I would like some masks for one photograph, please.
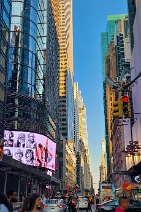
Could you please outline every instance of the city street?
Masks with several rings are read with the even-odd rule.
[[[17,211],[26,212],[62,212],[75,211],[79,208],[91,208],[93,212],[97,210],[117,212],[122,211],[128,212],[132,211],[141,212],[141,0],[34,0],[0,0],[0,211],[12,212]],[[80,210],[80,212],[87,212],[87,210]]]

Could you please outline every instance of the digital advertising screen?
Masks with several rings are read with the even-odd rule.
[[[45,136],[40,134],[30,132],[16,131],[9,131],[5,130],[4,133],[4,146],[3,150],[4,154],[17,160],[27,165],[35,166],[39,167],[43,167],[51,170],[55,170],[56,150],[56,143],[52,141],[52,140]]]

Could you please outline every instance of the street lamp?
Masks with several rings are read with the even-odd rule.
[[[126,148],[126,150],[123,150],[124,154],[125,152],[127,156],[130,155],[132,156],[133,164],[135,167],[135,163],[134,156],[138,156],[141,155],[141,153],[139,153],[139,150],[141,150],[141,145],[137,144],[140,142],[136,141],[129,141],[129,143]]]

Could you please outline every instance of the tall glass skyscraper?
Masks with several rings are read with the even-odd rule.
[[[39,45],[38,47],[36,39],[37,41],[38,30],[37,26],[38,22],[38,0],[30,0],[16,1],[12,0],[12,18],[11,22],[10,45],[10,54],[9,58],[10,62],[8,75],[9,87],[10,92],[14,92],[31,97],[34,97],[40,93],[38,86],[35,86],[36,78],[38,79],[38,74],[37,70],[38,61],[36,48],[38,51]]]
[[[8,93],[7,104],[6,125],[7,129],[15,129],[22,130],[31,131],[43,134],[48,136],[52,138],[56,138],[54,123],[50,115],[45,102],[45,90],[46,68],[46,62],[45,58],[46,54],[46,42],[47,32],[45,26],[47,22],[45,14],[45,7],[47,6],[47,2],[44,0],[12,0],[12,18],[11,22],[10,43],[9,65],[8,76]]]
[[[6,98],[6,92],[7,78],[8,60],[9,42],[9,36],[11,17],[11,0],[1,0],[0,3],[0,138],[2,138],[3,137],[4,127],[5,114]]]

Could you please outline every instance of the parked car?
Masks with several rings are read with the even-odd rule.
[[[82,209],[87,209],[88,207],[88,198],[78,198],[78,202],[76,206],[77,208]]]
[[[59,199],[52,199],[48,201],[46,205],[44,205],[43,212],[66,212],[67,208],[67,207],[63,200]]]
[[[113,201],[109,201],[109,202],[98,205],[97,206],[96,211],[99,212],[115,212],[115,211],[118,206],[118,200],[111,200]],[[130,205],[128,210],[125,211],[127,212],[141,212],[141,202],[137,200],[135,200],[129,199],[129,205]]]

